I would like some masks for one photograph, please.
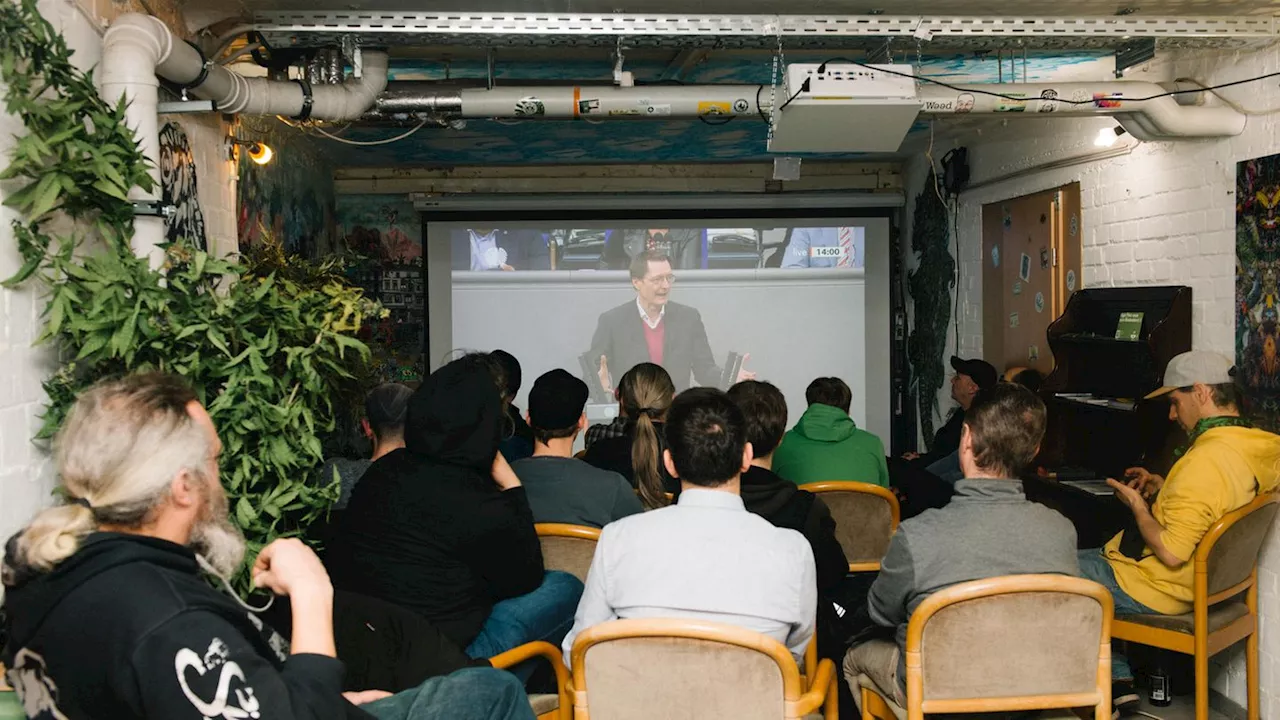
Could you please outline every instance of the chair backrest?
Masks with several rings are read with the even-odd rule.
[[[1232,590],[1247,584],[1253,576],[1266,535],[1280,509],[1280,493],[1268,493],[1259,495],[1248,504],[1224,516],[1209,529],[1197,548],[1195,556],[1195,567],[1198,581],[1200,575],[1205,575],[1205,588],[1208,598],[1224,593],[1235,594]]]
[[[919,718],[925,713],[981,712],[1095,706],[1110,699],[1110,627],[1114,603],[1107,590],[1095,582],[1062,575],[1014,575],[962,583],[929,596],[915,611],[909,621],[906,651],[908,716]]]
[[[594,554],[596,544],[600,536],[601,529],[585,526],[557,523],[537,523],[535,529],[540,540],[545,569],[568,572],[584,582]]]
[[[828,507],[836,524],[836,537],[849,561],[851,570],[877,570],[899,522],[899,506],[896,496],[886,488],[868,483],[845,481],[824,481],[802,485],[802,489],[816,493]]]
[[[734,718],[738,720],[777,720],[786,717],[788,703],[798,700],[802,692],[799,671],[787,648],[771,638],[736,626],[685,619],[637,619],[612,621],[591,628],[577,637],[571,652],[575,717],[590,717],[596,720],[647,720],[658,717],[671,720],[692,720],[711,717]]]

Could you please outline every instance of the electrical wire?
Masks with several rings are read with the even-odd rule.
[[[982,90],[971,85],[959,86],[924,76],[910,74],[868,64],[843,57],[835,57],[820,63],[817,74],[823,74],[827,64],[837,61],[843,62],[875,71],[920,81],[950,89],[958,92],[984,95],[1015,102],[1027,102],[1029,98]],[[1186,94],[1193,94],[1207,91],[1218,95],[1215,91],[1227,88],[1260,81],[1280,76],[1280,71],[1231,82],[1210,86],[1202,86],[1198,89],[1175,90],[1142,97],[1126,97],[1122,95],[1108,96],[1108,100],[1135,102],[1141,102]],[[1096,99],[1076,100],[1057,98],[1058,104],[1073,105],[1093,105]]]
[[[799,89],[780,106],[778,110],[780,112],[788,106],[801,94],[808,91],[810,87],[810,81],[807,77]]]
[[[372,141],[359,141],[351,140],[334,135],[317,126],[313,128],[320,134],[334,141],[356,146],[375,146],[393,143],[405,139],[409,137],[425,126],[427,120],[423,119],[417,126],[395,137]]]
[[[765,115],[760,102],[760,96],[765,86],[762,84],[757,86],[755,97],[755,102],[760,119],[767,125],[771,124],[769,117]]]
[[[709,115],[698,115],[697,117],[702,123],[712,127],[726,125],[733,121],[736,117],[736,115],[723,116],[725,118],[718,122],[712,122],[708,119]],[[716,115],[710,115],[713,117]]]

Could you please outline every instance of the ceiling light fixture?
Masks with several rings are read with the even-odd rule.
[[[1122,135],[1126,134],[1126,130],[1120,126],[1116,126],[1111,128],[1104,128],[1100,130],[1094,141],[1095,146],[1104,148],[1113,146]]]

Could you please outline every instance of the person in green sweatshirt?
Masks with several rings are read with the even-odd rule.
[[[773,458],[773,469],[778,475],[799,485],[812,482],[838,480],[863,482],[888,487],[889,479],[883,443],[877,436],[858,428],[849,415],[852,399],[851,390],[845,382],[836,377],[822,377],[814,380],[806,390],[807,409],[793,429],[787,432]]]

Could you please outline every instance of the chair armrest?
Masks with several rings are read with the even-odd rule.
[[[545,641],[535,641],[517,647],[490,658],[489,660],[493,667],[499,669],[508,669],[527,660],[538,658],[543,658],[550,662],[556,678],[557,694],[559,698],[559,716],[566,720],[572,717],[572,697],[570,693],[570,674],[564,662],[561,649]]]
[[[796,704],[796,716],[801,717],[814,712],[823,706],[824,702],[834,701],[834,697],[827,697],[833,694],[835,675],[835,667],[832,659],[823,659],[818,664],[817,670],[810,679],[809,689],[800,697]]]

